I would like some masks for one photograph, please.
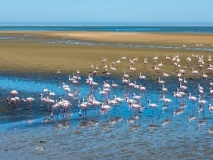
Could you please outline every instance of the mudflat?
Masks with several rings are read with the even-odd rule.
[[[146,75],[157,75],[154,69],[161,61],[164,65],[160,68],[160,72],[165,72],[175,76],[178,69],[187,66],[190,68],[198,68],[196,59],[190,62],[186,62],[186,58],[193,55],[202,55],[206,60],[210,54],[211,55],[212,51],[200,50],[196,50],[196,47],[203,47],[212,48],[213,40],[213,34],[186,34],[152,33],[135,33],[101,32],[15,32],[11,31],[9,32],[0,32],[0,36],[5,37],[15,37],[6,39],[0,40],[0,70],[3,71],[20,72],[43,73],[55,73],[59,69],[66,74],[70,74],[78,70],[83,74],[93,71],[92,67],[99,67],[99,73],[104,72],[104,65],[106,65],[110,71],[110,64],[117,69],[115,74],[120,74],[124,71],[128,72],[132,72],[133,75],[137,75],[141,72]],[[45,43],[51,41],[57,41],[62,39],[65,40],[78,40],[97,43],[106,43],[109,45],[90,45],[58,43]],[[164,57],[167,56],[173,58],[177,53],[181,61],[179,63],[179,68],[173,66],[171,61],[170,61]],[[128,58],[132,59],[137,58],[138,56],[138,60],[135,64],[136,71],[133,72],[129,70],[129,63]],[[132,44],[144,45],[163,46],[163,48],[157,47],[131,47]],[[127,59],[118,64],[112,63],[120,60],[125,55]],[[107,57],[107,63],[103,64],[101,60]],[[158,56],[158,61],[153,62],[153,57]],[[191,77],[191,72],[189,71],[185,74]],[[146,66],[145,65],[143,59],[148,59]],[[129,44],[122,46],[113,44]],[[192,50],[184,49],[191,46]],[[204,68],[205,69],[209,66],[205,63]]]

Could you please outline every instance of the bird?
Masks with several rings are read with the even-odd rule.
[[[207,102],[206,100],[201,100],[201,96],[199,94],[199,98],[198,101],[201,106],[205,105]]]
[[[50,90],[49,91],[49,95],[52,97],[54,97],[56,94]]]
[[[28,103],[28,106],[25,108],[28,110],[32,109],[32,102],[35,101],[35,98],[29,97],[25,98],[22,98],[21,102]]]
[[[16,90],[12,90],[10,93],[10,95],[14,96],[18,95],[18,91]]]
[[[48,106],[49,100],[48,96],[44,97],[43,98],[43,94],[40,94],[40,100],[44,103],[44,107],[47,107],[47,111],[50,111],[50,108]]]
[[[187,90],[187,86],[182,85],[182,81],[181,83],[180,81],[179,86],[183,91],[186,90]]]
[[[78,104],[79,109],[80,107],[79,116],[82,116],[82,113],[81,113],[83,109],[84,115],[85,117],[86,113],[87,108],[88,110],[89,104],[88,102],[84,102],[84,98],[82,103],[81,104],[79,99]]]
[[[162,99],[164,102],[165,103],[167,104],[172,102],[172,100],[168,98],[164,98],[166,97],[164,95]]]
[[[159,84],[164,84],[166,82],[162,80],[161,80],[159,76],[158,79]]]
[[[168,92],[168,89],[164,87],[164,84],[162,84],[162,89],[163,93]]]
[[[125,78],[129,78],[129,76],[124,70],[123,72],[123,77]]]
[[[188,95],[189,100],[193,101],[194,103],[197,99],[197,97],[193,96],[192,97],[190,92]]]
[[[170,57],[166,55],[165,57],[167,60],[171,60],[171,57]]]
[[[198,73],[199,75],[199,71],[195,70],[193,69],[195,68],[190,69],[192,70],[192,73],[195,77],[195,79]]]
[[[115,81],[111,81],[111,86],[112,88],[116,88],[120,86],[119,85],[115,83],[113,82]]]
[[[159,114],[157,109],[158,107],[158,105],[154,103],[151,103],[151,100],[148,100],[148,105],[151,109],[152,107],[152,115],[154,112],[153,108],[154,109],[156,109],[159,116]]]
[[[145,80],[146,78],[146,76],[143,76],[140,72],[139,78]]]
[[[103,103],[101,105],[101,111],[105,113],[105,112],[109,112],[111,108],[111,106]]]
[[[119,103],[123,102],[125,100],[121,98],[116,96],[115,94],[114,96],[114,100],[115,100]]]
[[[210,103],[208,106],[208,108],[210,113],[213,113],[213,107]]]
[[[135,113],[141,113],[143,111],[144,107],[139,104],[129,102],[131,103],[129,103],[130,107],[130,108],[134,109]]]
[[[136,99],[134,100],[139,101],[142,97],[138,95],[137,96],[134,92],[133,95],[133,99]]]
[[[8,97],[7,100],[9,106],[13,105],[12,109],[15,109],[17,105],[17,104],[20,100],[20,98],[16,96],[14,97]]]
[[[126,101],[128,104],[131,103],[136,103],[136,100],[132,99],[131,99],[128,97],[126,97]]]

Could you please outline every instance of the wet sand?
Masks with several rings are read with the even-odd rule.
[[[55,73],[57,69],[60,69],[63,73],[68,74],[75,72],[78,68],[82,74],[86,74],[91,71],[91,64],[100,68],[100,74],[103,70],[101,60],[103,58],[107,58],[108,62],[107,63],[109,67],[112,61],[116,61],[123,56],[125,56],[132,59],[138,57],[139,61],[136,65],[137,71],[133,74],[138,74],[142,72],[147,75],[153,75],[157,74],[153,70],[152,58],[157,55],[159,58],[157,63],[163,62],[163,66],[161,70],[174,75],[176,71],[165,58],[165,55],[172,57],[178,53],[181,60],[180,65],[186,65],[186,58],[192,54],[203,54],[206,58],[213,52],[207,51],[203,51],[197,50],[193,51],[182,49],[137,48],[127,47],[122,47],[110,45],[109,46],[83,45],[59,44],[47,44],[42,41],[47,41],[65,39],[76,39],[97,42],[107,42],[113,44],[117,43],[128,44],[144,44],[182,47],[184,45],[193,47],[197,44],[203,44],[203,46],[211,48],[213,43],[213,35],[209,34],[172,34],[150,33],[130,33],[98,32],[0,32],[0,36],[15,36],[17,39],[8,39],[0,41],[0,70],[4,72],[16,72],[39,73]],[[117,74],[122,73],[124,70],[129,72],[129,64],[127,59],[122,65],[118,66]],[[148,59],[148,64],[146,68],[143,65],[143,59],[147,57]],[[189,67],[197,67],[193,61]],[[27,39],[21,39],[22,37],[26,37],[28,35]],[[189,73],[188,76],[192,76]]]

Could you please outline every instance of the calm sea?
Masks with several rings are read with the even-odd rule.
[[[32,26],[34,25],[26,26],[20,25],[22,26],[16,25],[0,25],[0,31],[47,31],[94,31],[113,32],[166,32],[173,33],[171,32],[178,33],[213,33],[213,26],[70,26],[50,25],[51,26],[45,25],[40,25]]]

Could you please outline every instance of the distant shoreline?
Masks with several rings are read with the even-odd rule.
[[[0,24],[0,31],[26,31],[47,32],[97,32],[121,32],[126,33],[130,32],[135,33],[184,33],[195,33],[203,34],[201,33],[209,34],[213,34],[213,25],[57,25],[59,24],[46,25],[42,24],[38,25],[22,25],[24,24],[15,25],[11,24],[11,25],[7,24],[7,25]]]

